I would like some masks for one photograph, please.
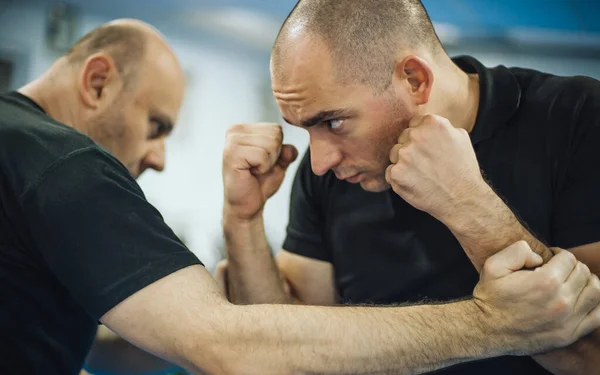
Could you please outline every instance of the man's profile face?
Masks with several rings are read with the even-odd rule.
[[[322,175],[331,169],[337,178],[353,183],[359,183],[364,190],[376,192],[383,191],[390,187],[385,180],[385,171],[389,163],[389,153],[402,131],[406,128],[416,109],[408,106],[409,101],[403,97],[403,93],[390,86],[384,93],[375,93],[369,85],[358,83],[343,84],[336,79],[335,70],[326,47],[312,40],[298,40],[292,53],[302,57],[292,58],[285,58],[274,64],[282,63],[273,69],[272,80],[274,94],[284,119],[290,124],[304,128],[309,132],[312,169],[315,174]]]
[[[147,169],[162,171],[165,166],[165,147],[166,137],[171,133],[183,99],[184,85],[183,79],[173,72],[172,63],[168,61],[169,56],[163,59],[159,57],[142,63],[131,84],[121,91],[115,99],[112,107],[92,118],[91,136],[94,140],[103,146],[125,165],[133,176],[137,178]]]

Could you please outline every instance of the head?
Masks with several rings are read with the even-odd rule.
[[[364,189],[371,191],[382,191],[389,187],[385,180],[385,170],[389,163],[389,152],[414,115],[425,110],[432,90],[435,66],[438,56],[446,56],[426,11],[419,0],[301,0],[284,24],[274,45],[271,62],[272,85],[275,97],[286,122],[304,128],[309,132],[312,169],[319,176],[332,169],[338,178],[361,184]]]
[[[65,63],[72,75],[77,96],[75,105],[79,106],[77,120],[72,125],[89,136],[109,151],[127,167],[136,178],[146,169],[163,170],[165,166],[165,139],[172,132],[183,98],[185,81],[183,72],[174,54],[160,34],[149,25],[133,20],[119,20],[104,25],[90,32],[77,42],[65,57]]]

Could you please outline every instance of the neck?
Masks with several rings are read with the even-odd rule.
[[[78,91],[74,87],[76,80],[73,79],[73,73],[72,69],[66,62],[59,59],[51,68],[36,80],[19,89],[18,92],[28,97],[38,104],[46,113],[50,117],[57,121],[74,128],[78,128],[80,114],[77,109],[78,108],[76,95]],[[85,129],[77,129],[81,131]]]
[[[448,58],[440,67],[437,76],[444,78],[439,80],[431,95],[428,112],[438,114],[448,119],[455,127],[464,129],[470,133],[474,127],[478,111],[480,91],[479,82],[479,78],[477,74],[467,74],[459,68]]]

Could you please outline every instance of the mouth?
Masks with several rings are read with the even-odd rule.
[[[363,175],[362,173],[358,173],[358,174],[344,178],[342,179],[350,183],[354,184],[358,183],[363,179]]]

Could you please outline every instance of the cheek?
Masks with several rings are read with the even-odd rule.
[[[140,153],[142,153],[144,146],[147,142],[147,133],[145,126],[131,121],[132,119],[125,116],[120,117],[120,125],[123,130],[120,139],[120,146],[121,152],[127,160],[128,163],[134,162],[134,159],[138,159]]]
[[[353,137],[352,147],[349,153],[349,157],[353,158],[358,163],[363,164],[367,163],[375,167],[380,167],[389,163],[389,153],[393,146],[397,143],[397,139],[408,124],[408,120],[399,119],[393,116],[388,117],[384,116],[374,116],[371,120],[362,125],[362,131],[357,132]]]

